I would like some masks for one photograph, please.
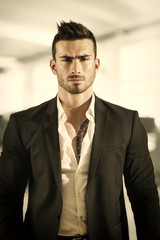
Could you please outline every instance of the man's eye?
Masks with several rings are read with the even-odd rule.
[[[71,62],[73,60],[69,58],[65,58],[61,60],[63,61],[61,62]]]
[[[86,57],[82,57],[81,60],[81,61],[85,61],[90,60]]]

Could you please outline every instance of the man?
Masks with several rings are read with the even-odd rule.
[[[48,240],[82,239],[97,240],[125,240],[129,239],[126,213],[124,201],[122,180],[123,174],[134,215],[138,240],[151,240],[160,239],[160,214],[159,201],[155,182],[152,163],[148,150],[146,133],[139,119],[137,112],[125,109],[102,100],[93,94],[93,83],[101,62],[96,56],[96,42],[94,36],[87,28],[80,24],[72,22],[62,22],[58,28],[58,32],[53,41],[52,49],[53,59],[49,62],[53,74],[57,75],[58,83],[58,96],[36,107],[11,115],[4,137],[3,149],[0,164],[0,239],[7,240],[19,239]],[[28,207],[24,222],[22,217],[23,197],[27,181],[29,181],[29,198]]]

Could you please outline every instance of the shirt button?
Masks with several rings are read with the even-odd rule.
[[[81,195],[79,192],[78,195],[79,199]]]
[[[60,219],[60,215],[58,213],[56,216],[56,220],[59,221]]]
[[[84,216],[80,216],[80,219],[83,221],[85,221],[85,217]]]

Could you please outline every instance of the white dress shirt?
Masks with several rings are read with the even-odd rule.
[[[94,115],[95,116],[94,110],[95,102],[95,98],[94,93],[92,97],[91,103],[86,113],[86,117],[88,118],[89,122],[88,126],[87,131],[83,140],[81,148],[81,154],[79,164],[78,163],[74,151],[72,147],[72,141],[68,134],[68,133],[64,124],[67,119],[66,115],[60,102],[59,98],[57,98],[58,116],[58,127],[60,147],[61,158],[62,180],[62,196],[63,204],[62,213],[60,221],[60,225],[58,235],[66,236],[70,236],[83,235],[87,234],[86,213],[85,196],[88,176],[88,172],[90,160],[90,156],[92,145],[92,143],[95,127]]]

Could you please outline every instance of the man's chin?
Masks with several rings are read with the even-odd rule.
[[[78,90],[69,91],[71,90],[67,91],[71,94],[80,94],[86,91],[87,90],[82,90],[80,91],[81,90],[76,91]]]
[[[88,88],[79,88],[78,84],[77,86],[76,86],[73,88],[69,88],[65,89],[70,93],[73,94],[80,94],[86,91]]]

